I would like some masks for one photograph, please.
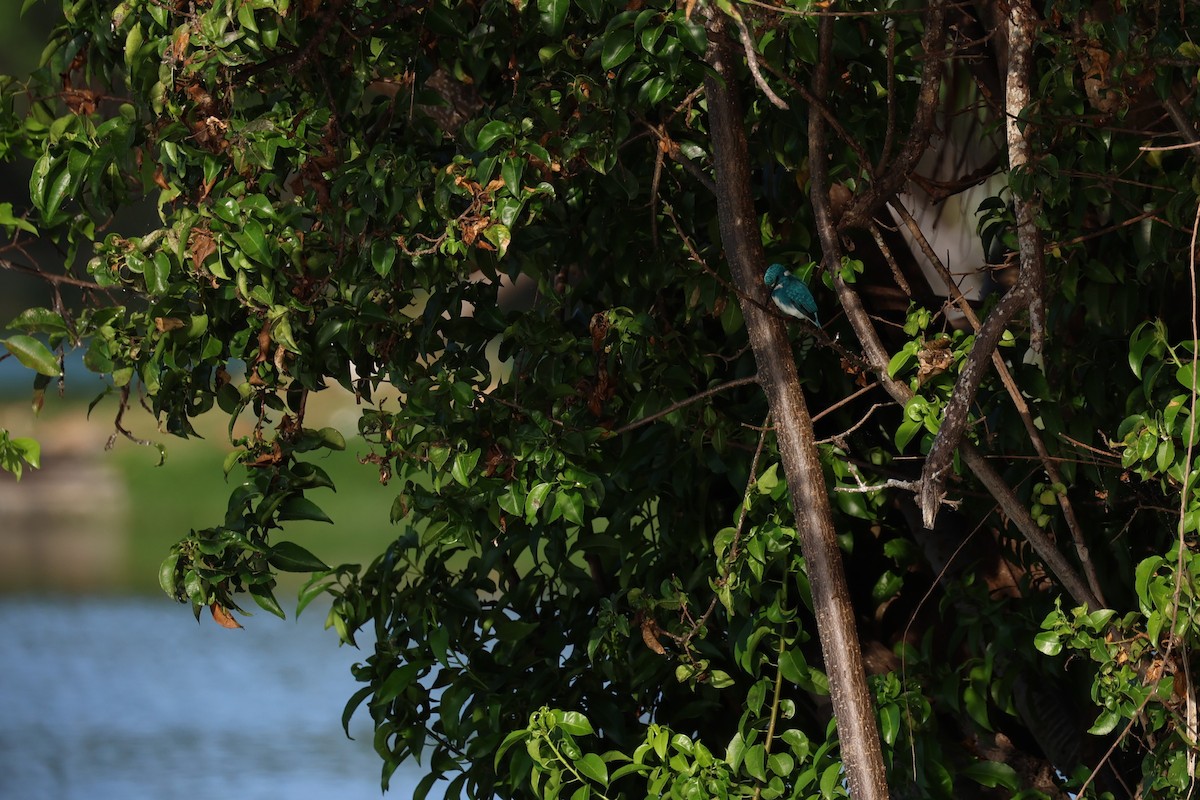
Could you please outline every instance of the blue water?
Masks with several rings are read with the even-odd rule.
[[[337,644],[335,635],[322,629],[324,613],[311,607],[300,620],[281,621],[262,612],[244,620],[246,630],[221,630],[204,614],[198,626],[187,608],[164,599],[0,597],[0,798],[17,800],[170,800],[174,798],[229,798],[238,800],[379,799],[379,758],[372,752],[370,720],[363,710],[351,724],[352,742],[341,732],[340,718],[345,701],[357,687],[348,668],[366,654]],[[409,798],[421,772],[401,769],[393,778],[389,798]]]

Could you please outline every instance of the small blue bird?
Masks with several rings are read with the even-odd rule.
[[[806,284],[786,270],[782,264],[775,263],[765,271],[764,281],[771,291],[771,297],[777,307],[787,315],[806,320],[819,327],[816,301]]]

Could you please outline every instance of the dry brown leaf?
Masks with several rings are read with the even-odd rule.
[[[202,229],[193,229],[189,240],[191,258],[195,269],[200,270],[205,260],[217,250],[214,240],[209,231]]]
[[[210,611],[215,622],[222,627],[229,629],[239,629],[243,627],[232,615],[228,610],[215,601],[210,606]]]
[[[160,333],[163,333],[182,328],[186,325],[182,319],[171,317],[155,317],[154,321],[156,330]]]
[[[666,655],[666,651],[657,636],[658,631],[658,627],[654,620],[649,618],[643,618],[641,625],[642,638],[647,647],[659,655]]]

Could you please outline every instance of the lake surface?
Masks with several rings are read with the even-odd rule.
[[[338,645],[335,634],[323,630],[324,610],[310,607],[300,619],[283,621],[263,612],[242,620],[246,630],[220,630],[205,613],[197,626],[188,607],[164,599],[97,597],[0,597],[0,798],[27,800],[171,800],[175,798],[235,798],[239,800],[380,799],[380,761],[371,748],[371,723],[365,709],[360,709],[350,727],[356,741],[347,740],[339,724],[344,703],[358,687],[348,668],[367,653]],[[408,798],[422,773],[415,767],[395,773],[387,797]],[[441,797],[441,787],[435,786],[430,797]]]

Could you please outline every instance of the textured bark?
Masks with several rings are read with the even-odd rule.
[[[1008,62],[1005,97],[1006,130],[1010,172],[1022,170],[1032,160],[1032,149],[1024,134],[1024,125],[1018,117],[1032,102],[1030,83],[1033,69],[1032,52],[1037,19],[1030,0],[1016,0],[1010,6],[1007,26]],[[1040,356],[1044,347],[1045,333],[1044,272],[1044,242],[1035,218],[1040,211],[1040,198],[1035,194],[1028,197],[1014,196],[1020,264],[1018,281],[1027,290],[1030,316],[1030,338],[1032,351]]]
[[[882,800],[889,796],[878,731],[869,695],[855,622],[810,417],[798,379],[789,338],[784,323],[743,298],[741,305],[763,388],[768,397],[812,591],[815,613],[850,794],[857,800]],[[722,242],[734,279],[743,292],[768,302],[762,277],[765,261],[750,189],[749,159],[741,100],[736,90],[733,55],[725,43],[720,17],[711,18],[709,60],[714,72],[705,82],[718,191],[718,211]]]
[[[1014,316],[1027,305],[1028,293],[1023,284],[1019,283],[1007,292],[985,320],[975,338],[971,353],[967,356],[951,396],[944,409],[942,422],[924,464],[917,498],[925,526],[931,529],[945,494],[944,486],[951,467],[954,453],[960,445],[976,393],[1005,329]]]

